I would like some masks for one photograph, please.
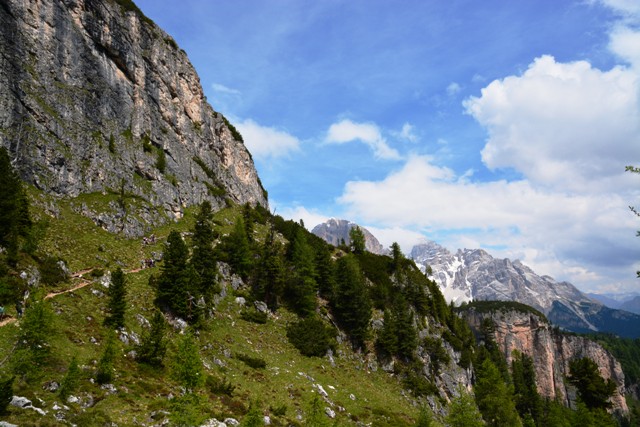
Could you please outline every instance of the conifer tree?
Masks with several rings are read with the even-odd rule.
[[[414,315],[403,296],[401,294],[397,296],[394,306],[393,315],[395,319],[395,323],[397,335],[398,349],[398,355],[405,360],[409,361],[413,359],[414,353],[417,347],[417,332],[414,325]]]
[[[265,302],[271,310],[275,310],[279,307],[281,299],[283,295],[285,283],[285,276],[284,263],[282,253],[282,246],[275,238],[275,230],[271,228],[262,249],[261,254],[252,282],[252,295],[256,300],[260,300]]]
[[[50,354],[50,339],[55,332],[54,321],[54,315],[48,303],[44,301],[34,301],[27,309],[21,323],[21,328],[17,348],[12,357],[15,371],[21,374],[39,374],[38,368],[44,365],[47,361]]]
[[[187,392],[191,393],[204,382],[202,363],[200,358],[198,345],[196,340],[191,332],[187,332],[178,342],[178,343],[172,368],[173,376],[185,389]]]
[[[317,283],[315,279],[316,274],[315,269],[315,254],[312,247],[308,244],[302,228],[297,228],[293,239],[289,246],[288,254],[291,265],[292,274],[287,282],[286,291],[287,300],[291,309],[300,315],[305,316],[309,315],[315,310],[316,306]]]
[[[31,222],[29,214],[28,201],[20,179],[12,165],[6,148],[0,146],[0,246],[7,248],[8,259],[10,264],[17,262],[18,240],[18,236],[26,236],[31,226]]]
[[[115,363],[117,352],[115,333],[112,331],[108,331],[104,346],[103,352],[98,362],[96,374],[96,382],[99,384],[103,384],[110,383],[113,379]]]
[[[397,329],[395,319],[392,313],[389,309],[384,309],[383,326],[378,335],[377,344],[380,349],[389,355],[394,356],[398,351],[398,342]]]
[[[203,201],[195,219],[195,223],[193,231],[193,247],[191,260],[191,264],[197,275],[197,282],[196,289],[210,301],[213,293],[218,293],[220,289],[217,280],[217,268],[215,252],[213,246],[213,242],[215,238],[215,234],[213,230],[213,215],[211,205],[209,201]]]
[[[119,266],[111,275],[111,283],[108,290],[109,301],[108,304],[108,315],[105,319],[105,325],[106,325],[115,329],[123,328],[125,323],[126,301],[126,278],[124,273]]]
[[[224,257],[236,273],[246,280],[252,268],[251,249],[245,227],[243,218],[239,217],[236,222],[232,231],[223,242],[222,247]]]
[[[316,252],[315,263],[316,279],[320,296],[326,299],[331,299],[335,290],[335,268],[334,263],[331,258],[331,253],[329,252],[328,245],[321,245]]]
[[[480,427],[485,425],[482,419],[482,415],[479,410],[472,396],[460,386],[458,396],[454,397],[448,407],[448,413],[445,419],[445,422],[448,427]]]
[[[9,377],[0,377],[0,415],[4,415],[7,414],[7,408],[12,400],[13,394],[13,387],[14,377],[13,376]]]
[[[163,264],[160,275],[157,279],[156,299],[155,301],[157,306],[164,310],[168,310],[181,317],[187,319],[189,318],[190,310],[194,305],[195,292],[192,288],[193,278],[193,269],[189,269],[188,261],[189,251],[179,232],[172,230],[168,236],[163,257]]]
[[[570,374],[567,380],[577,388],[578,396],[583,403],[590,409],[605,409],[611,406],[609,399],[614,393],[617,385],[610,379],[605,380],[599,373],[597,364],[588,357],[571,360],[569,364]]]
[[[166,321],[162,312],[156,310],[150,324],[150,330],[143,333],[140,344],[136,349],[136,359],[140,362],[155,367],[162,367],[167,348],[167,344],[165,336],[166,332]]]
[[[535,369],[532,358],[525,354],[515,351],[513,355],[511,367],[515,401],[518,412],[523,420],[530,419],[537,423],[541,416],[541,400],[537,390],[535,374]]]
[[[74,356],[71,361],[66,374],[61,383],[59,388],[58,393],[60,397],[63,401],[66,401],[67,397],[76,390],[80,379],[80,370],[77,361],[76,357]]]
[[[487,425],[497,427],[514,427],[521,426],[522,424],[515,407],[512,390],[505,382],[499,370],[488,357],[484,361],[477,371],[477,381],[474,387],[475,396],[477,404]]]
[[[368,330],[371,317],[372,305],[364,279],[358,263],[355,257],[347,255],[338,260],[336,270],[336,294],[333,302],[336,318],[349,334],[355,347],[362,347],[368,336]]]
[[[365,245],[365,238],[364,233],[360,227],[354,225],[349,231],[350,245],[351,251],[355,254],[360,254],[364,253],[366,248]]]

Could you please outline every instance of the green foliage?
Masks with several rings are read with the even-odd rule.
[[[144,133],[141,138],[142,145],[144,153],[151,153],[153,150],[153,145],[151,144],[151,140],[149,135],[148,133]]]
[[[106,338],[103,351],[98,363],[96,373],[96,382],[99,384],[105,384],[109,383],[113,380],[115,363],[117,354],[117,346],[115,332],[109,331]]]
[[[536,383],[535,369],[532,358],[525,354],[515,351],[513,355],[511,368],[514,391],[514,396],[517,410],[523,420],[529,419],[537,423],[541,419],[542,406],[542,402],[538,393]]]
[[[412,360],[417,346],[417,332],[414,325],[414,314],[406,302],[402,294],[398,294],[393,305],[392,310],[385,310],[384,315],[384,325],[378,336],[377,344],[380,350],[390,355],[397,356],[406,361]]]
[[[415,427],[431,427],[434,425],[433,422],[433,415],[431,411],[427,406],[422,406],[424,407],[421,407],[419,415],[417,420],[415,424]]]
[[[44,301],[35,301],[30,304],[27,309],[21,322],[21,328],[16,351],[12,356],[15,372],[29,377],[37,376],[42,372],[38,369],[46,365],[50,355],[50,340],[54,335],[56,330],[54,326],[54,315],[48,303]]]
[[[475,300],[457,309],[460,310],[468,310],[473,309],[479,313],[506,312],[515,311],[528,314],[532,314],[538,317],[544,321],[549,322],[544,314],[532,307],[515,301],[493,301]]]
[[[113,425],[111,418],[104,410],[100,409],[92,408],[88,408],[87,410],[75,415],[71,416],[70,421],[74,425],[86,427],[103,427]]]
[[[105,319],[105,325],[117,329],[124,328],[126,307],[126,278],[124,273],[119,266],[111,275],[111,283],[108,290],[109,301],[107,306],[109,314]]]
[[[112,133],[109,138],[108,151],[109,149],[110,153],[114,154],[116,153],[116,149],[115,138]]]
[[[426,377],[422,372],[422,364],[416,362],[404,368],[402,372],[402,383],[405,388],[410,390],[417,397],[424,397],[437,395],[439,392],[435,384]]]
[[[480,427],[486,424],[483,421],[482,416],[473,398],[463,387],[459,387],[457,396],[453,398],[448,407],[448,413],[445,419],[445,422],[448,427]]]
[[[15,377],[11,376],[12,377],[0,377],[0,415],[4,415],[8,413],[7,409],[12,399],[13,395],[13,384]]]
[[[264,359],[257,357],[253,357],[243,353],[236,353],[234,357],[253,369],[262,369],[266,368],[266,362]]]
[[[61,260],[57,257],[47,256],[40,262],[39,266],[40,276],[41,282],[47,285],[55,285],[59,283],[63,282],[67,280],[67,276],[65,272],[61,266]]]
[[[170,232],[166,242],[161,273],[157,280],[156,305],[163,310],[167,310],[189,321],[196,321],[199,314],[195,303],[197,295],[194,285],[195,272],[188,264],[189,251],[179,232],[174,230]]]
[[[236,274],[240,275],[243,279],[247,279],[252,268],[251,249],[243,220],[240,216],[236,221],[233,229],[231,233],[223,239],[220,245],[221,257],[224,261],[228,262]]]
[[[243,419],[239,427],[264,427],[264,419],[260,407],[260,403],[255,401],[251,401],[248,412]]]
[[[165,173],[167,165],[166,155],[164,149],[160,148],[158,148],[157,152],[156,163],[155,165],[159,172],[163,174]]]
[[[498,427],[513,427],[522,425],[516,409],[513,397],[513,391],[509,385],[505,383],[504,379],[499,370],[490,359],[485,359],[481,366],[477,370],[477,381],[474,387],[476,403],[487,425]]]
[[[596,341],[612,353],[615,358],[620,362],[625,376],[625,384],[628,386],[640,382],[640,339],[623,338],[610,334],[601,333],[599,334],[589,334],[588,338]]]
[[[81,373],[77,362],[77,358],[74,356],[71,361],[68,368],[64,378],[61,382],[58,394],[63,401],[66,401],[67,397],[73,393],[77,389],[79,382]]]
[[[605,409],[611,406],[609,399],[614,394],[616,387],[615,383],[610,379],[605,380],[599,373],[597,364],[592,360],[584,356],[583,358],[575,359],[569,362],[570,374],[567,379],[573,385],[577,388],[578,396],[583,403],[590,409]]]
[[[214,375],[208,375],[205,382],[205,385],[210,392],[217,395],[225,395],[231,397],[236,387],[235,385],[234,385],[225,378],[220,378]]]
[[[350,245],[351,251],[355,254],[360,254],[364,253],[366,249],[365,246],[365,238],[364,233],[360,227],[357,226],[350,228],[349,233]]]
[[[197,394],[189,393],[176,398],[171,402],[169,418],[171,422],[171,426],[182,427],[191,427],[201,425],[207,418],[201,400]]]
[[[271,227],[261,251],[260,257],[257,261],[252,282],[252,297],[256,300],[264,301],[271,310],[276,310],[279,306],[283,295],[285,284],[285,271],[282,245],[275,239],[275,230]]]
[[[172,366],[172,372],[173,378],[189,392],[192,392],[201,385],[204,380],[203,371],[203,367],[199,352],[197,341],[191,332],[186,332],[178,342],[177,347]]]
[[[266,324],[268,319],[267,313],[259,311],[254,308],[248,308],[250,309],[245,309],[241,311],[240,315],[243,320],[259,324]]]
[[[287,338],[303,355],[311,357],[313,356],[320,357],[324,356],[328,350],[335,347],[335,341],[336,331],[332,328],[328,326],[319,318],[315,316],[311,316],[296,322],[288,325],[287,330]]]
[[[220,114],[226,126],[227,126],[231,133],[234,139],[239,142],[244,143],[243,137],[242,136],[237,130],[224,116]]]
[[[218,273],[215,253],[212,244],[217,235],[213,230],[213,214],[210,202],[205,201],[200,205],[200,209],[196,216],[193,231],[192,244],[193,242],[192,256],[190,261],[197,276],[195,285],[201,295],[204,295],[207,300],[212,300],[214,294],[217,294],[220,290],[218,283]]]
[[[167,348],[166,335],[167,324],[162,312],[156,310],[150,324],[150,330],[143,333],[139,346],[136,347],[136,361],[155,367],[162,367]]]
[[[450,357],[443,346],[442,339],[435,337],[425,337],[423,341],[423,345],[428,354],[429,354],[431,365],[430,367],[433,374],[435,375],[439,373],[442,367],[450,362]]]
[[[333,303],[334,313],[339,323],[348,333],[355,347],[362,347],[369,334],[369,326],[372,308],[367,289],[356,258],[348,255],[343,257],[338,260],[336,270],[336,291]]]
[[[3,147],[0,147],[0,246],[6,247],[11,265],[15,263],[18,249],[18,238],[26,236],[30,229],[32,223],[30,218],[29,211],[28,200],[22,186],[22,183],[17,173],[12,166],[7,150]]]

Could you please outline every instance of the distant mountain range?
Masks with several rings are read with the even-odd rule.
[[[433,278],[439,285],[447,301],[452,301],[457,305],[475,300],[488,300],[515,301],[529,305],[544,313],[553,324],[568,330],[581,333],[596,332],[610,332],[620,336],[633,338],[640,337],[640,315],[627,311],[612,308],[582,292],[569,282],[559,282],[548,276],[540,276],[518,260],[498,259],[481,249],[464,249],[453,253],[435,242],[427,241],[413,247],[410,256],[423,271],[429,266]],[[332,219],[315,227],[312,232],[332,244],[343,238],[346,228],[356,226],[349,221]],[[382,248],[376,238],[363,228],[365,235],[376,242],[378,247]],[[639,302],[640,298],[625,303],[625,307],[634,308],[633,304]]]
[[[640,314],[640,294],[630,293],[632,294],[606,294],[586,293],[591,298],[601,302],[611,308],[624,310],[639,314]]]

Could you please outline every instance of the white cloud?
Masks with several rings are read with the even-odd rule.
[[[286,156],[300,149],[300,141],[295,137],[284,131],[269,127],[262,126],[250,119],[241,122],[236,125],[243,137],[246,146],[254,157],[262,159],[273,158]]]
[[[282,216],[283,218],[292,220],[298,222],[301,220],[304,222],[304,226],[310,231],[317,225],[327,221],[331,217],[315,210],[309,210],[302,206],[278,206],[277,202],[270,204],[275,205],[276,214]]]
[[[536,59],[521,76],[511,76],[492,82],[482,90],[480,97],[471,97],[464,102],[467,112],[488,130],[489,138],[482,152],[483,162],[491,169],[512,168],[524,174],[533,184],[584,192],[607,191],[620,185],[620,180],[625,181],[624,166],[632,159],[640,158],[640,108],[638,104],[638,76],[628,68],[618,67],[605,72],[594,68],[587,62],[558,63],[552,56],[543,56]]]
[[[213,83],[211,86],[213,90],[219,93],[231,95],[240,95],[241,93],[239,90],[227,87],[227,86],[217,83]]]
[[[415,134],[415,130],[414,126],[409,123],[404,123],[402,128],[400,132],[393,132],[393,135],[398,138],[404,140],[411,142],[417,142],[419,137]]]
[[[356,123],[347,119],[345,119],[337,123],[332,124],[329,129],[325,141],[329,143],[341,144],[355,141],[359,141],[370,147],[374,151],[374,156],[380,159],[397,160],[401,158],[400,154],[394,149],[389,146],[386,140],[383,136],[378,126],[372,123]]]
[[[520,259],[539,273],[546,274],[584,286],[603,284],[604,278],[598,273],[598,263],[617,263],[621,274],[626,274],[633,281],[632,258],[634,248],[637,243],[634,239],[634,219],[627,209],[627,201],[617,194],[579,195],[537,188],[527,181],[471,182],[446,168],[435,165],[430,157],[414,156],[409,159],[401,169],[390,174],[383,181],[356,181],[347,183],[339,202],[346,206],[348,218],[361,218],[363,223],[376,224],[380,229],[391,228],[422,231],[428,236],[431,230],[438,230],[438,242],[450,248],[465,247],[504,247],[500,250],[490,250],[494,255]]]
[[[446,91],[448,96],[453,97],[458,94],[462,90],[461,86],[457,83],[455,82],[451,82],[447,87]]]

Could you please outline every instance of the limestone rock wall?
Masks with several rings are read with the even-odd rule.
[[[629,413],[625,398],[624,375],[620,363],[606,350],[600,345],[583,337],[566,334],[553,329],[547,321],[532,313],[528,313],[512,310],[481,313],[471,308],[463,313],[473,329],[479,329],[483,319],[489,317],[495,325],[495,340],[502,350],[510,366],[512,358],[512,352],[516,350],[531,357],[535,366],[537,387],[541,396],[559,400],[572,407],[575,401],[575,390],[564,380],[569,373],[569,362],[576,358],[588,357],[596,363],[603,378],[607,379],[611,378],[617,385],[616,393],[611,399],[614,411]]]
[[[171,216],[179,216],[184,207],[209,199],[216,208],[222,206],[226,197],[236,202],[267,205],[267,199],[250,154],[223,117],[214,111],[205,98],[198,76],[185,54],[171,37],[138,11],[121,5],[114,0],[3,0],[0,4],[0,144],[8,149],[15,165],[24,179],[50,194],[73,197],[83,193],[120,192],[135,196]],[[164,155],[165,168],[158,167],[158,161]]]

